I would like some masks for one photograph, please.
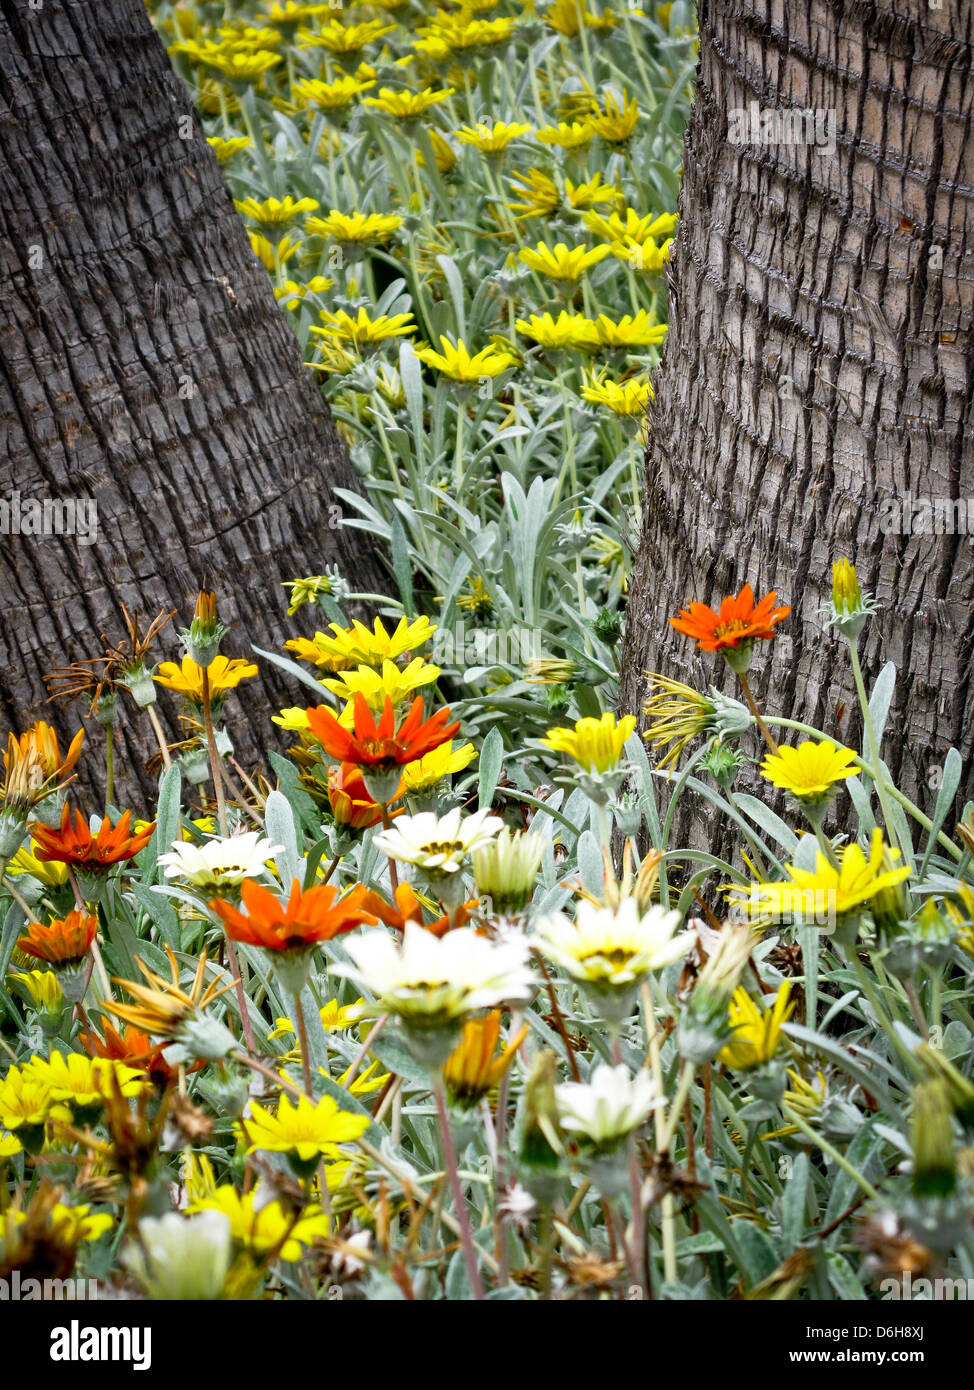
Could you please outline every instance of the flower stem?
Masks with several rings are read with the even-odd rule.
[[[227,935],[226,939],[228,958],[231,972],[234,978],[236,994],[245,1041],[249,1052],[255,1053],[256,1049],[253,1031],[249,1013],[249,1008],[240,967],[233,942]]]
[[[738,672],[739,680],[749,708],[772,754],[778,756],[778,747],[765,722],[757,706],[752,693],[746,672]]]
[[[304,1090],[309,1099],[313,1099],[310,1049],[308,1041],[307,1030],[303,1007],[299,991],[295,991],[294,1000],[299,1042],[302,1060]]]
[[[154,731],[164,766],[167,770],[172,767],[172,762],[167,741],[164,734],[153,704],[149,704],[146,708],[146,712]]]
[[[442,1072],[436,1078],[433,1088],[442,1140],[444,1159],[456,1210],[456,1215],[460,1230],[460,1237],[468,1276],[475,1300],[482,1301],[484,1297],[476,1250],[473,1241],[467,1208],[459,1177],[456,1154],[449,1124]]]
[[[220,832],[221,836],[227,837],[227,818],[221,765],[217,748],[212,717],[211,698],[208,669],[204,667],[202,677],[203,714],[212,779],[214,783]]]

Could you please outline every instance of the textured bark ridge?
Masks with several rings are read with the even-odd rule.
[[[749,580],[762,593],[773,587],[795,610],[770,648],[759,642],[752,678],[776,709],[855,742],[861,737],[848,660],[818,611],[830,595],[832,559],[848,555],[880,608],[861,639],[864,662],[874,674],[887,658],[900,668],[886,756],[905,789],[920,787],[928,804],[943,752],[953,743],[967,759],[967,796],[974,794],[974,688],[971,666],[974,609],[974,535],[940,533],[916,499],[936,499],[953,526],[953,500],[974,533],[974,356],[970,321],[974,294],[974,81],[971,74],[972,8],[970,0],[887,4],[831,0],[701,0],[698,92],[686,139],[680,226],[670,269],[670,327],[652,418],[642,536],[631,594],[621,704],[636,712],[644,701],[647,667],[704,688],[710,680],[734,688],[719,658],[698,655],[666,622],[690,598],[713,603]],[[836,120],[833,151],[802,143],[740,144],[740,110],[754,103],[761,110],[815,110]],[[912,534],[896,534],[904,499],[911,512]]]
[[[355,487],[350,463],[231,202],[191,107],[139,0],[47,0],[35,10],[24,0],[0,0],[0,497],[21,520],[29,497],[97,505],[97,539],[86,546],[70,536],[0,536],[0,704],[5,723],[18,728],[38,713],[45,694],[41,673],[67,660],[99,654],[98,634],[122,635],[119,600],[146,615],[176,605],[187,624],[197,586],[219,588],[228,654],[249,655],[249,640],[274,648],[286,636],[283,580],[337,563],[356,589],[383,586],[381,564],[361,531],[328,527],[334,487]],[[230,725],[240,756],[250,758],[269,741],[268,703],[279,700],[282,686],[264,674],[230,707]],[[122,766],[152,747],[143,719],[134,738],[122,733]],[[175,656],[178,643],[168,632],[166,656]]]

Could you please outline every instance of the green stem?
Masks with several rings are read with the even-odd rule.
[[[483,1301],[484,1295],[476,1249],[473,1242],[466,1202],[460,1182],[455,1148],[450,1130],[443,1079],[440,1073],[434,1083],[434,1093],[443,1149],[444,1160],[454,1201],[462,1248],[470,1285],[476,1301]]]
[[[848,638],[848,644],[855,683],[860,706],[862,711],[867,742],[873,767],[875,785],[885,825],[891,844],[898,845],[895,829],[891,818],[886,788],[886,779],[881,763],[879,745],[872,718],[857,649],[857,641],[853,638]]]

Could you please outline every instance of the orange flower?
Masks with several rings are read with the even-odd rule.
[[[360,770],[354,763],[343,762],[339,765],[331,767],[328,774],[328,798],[332,813],[337,824],[356,830],[372,827],[382,819],[382,808],[369,794]]]
[[[306,949],[316,943],[329,940],[364,923],[375,924],[375,918],[363,905],[367,893],[364,887],[357,885],[338,902],[339,888],[322,884],[303,892],[297,879],[293,880],[290,898],[286,905],[254,880],[245,879],[241,887],[242,901],[247,910],[246,916],[228,902],[215,899],[209,904],[223,920],[227,935],[233,940],[275,952]]]
[[[80,1034],[79,1039],[89,1056],[111,1059],[146,1072],[150,1076],[165,1081],[176,1075],[176,1069],[169,1066],[162,1053],[168,1043],[154,1044],[148,1035],[132,1025],[127,1024],[121,1034],[105,1019],[102,1023],[103,1039],[93,1032]],[[196,1071],[204,1067],[205,1062],[198,1062],[187,1071]]]
[[[84,738],[84,729],[77,732],[62,762],[57,736],[54,730],[43,721],[39,722],[18,737],[9,733],[7,750],[3,755],[4,777],[0,790],[4,802],[9,806],[26,811],[71,780],[68,776],[78,760]]]
[[[56,919],[46,926],[36,922],[28,923],[28,934],[18,940],[18,947],[30,955],[55,967],[73,965],[81,961],[88,951],[97,931],[98,922],[96,916],[87,916],[76,910],[71,912],[63,919]]]
[[[775,608],[776,592],[772,591],[756,604],[751,586],[747,583],[736,597],[728,596],[722,600],[719,613],[702,603],[692,603],[675,618],[670,619],[671,625],[678,631],[696,640],[698,649],[706,651],[723,651],[757,639],[770,640],[775,636],[775,626],[792,611],[789,606]]]
[[[430,923],[425,923],[423,919],[423,906],[410,884],[405,882],[399,884],[395,891],[395,907],[391,906],[385,899],[373,891],[368,891],[362,903],[365,910],[396,931],[403,932],[408,921],[422,927],[433,935],[439,937],[451,929],[451,921],[449,915],[442,916]],[[459,907],[454,914],[452,926],[456,927],[465,926],[479,900],[473,898]]]
[[[32,749],[36,752],[38,762],[46,779],[63,779],[73,769],[80,755],[85,735],[84,729],[79,730],[73,739],[62,761],[57,735],[54,729],[40,719],[16,741],[20,758],[26,758]],[[9,770],[11,750],[4,754],[4,767]]]
[[[311,707],[306,710],[312,733],[328,754],[341,761],[353,763],[360,767],[393,767],[415,761],[450,739],[460,728],[459,721],[449,724],[450,708],[439,709],[428,721],[423,719],[423,698],[417,697],[402,724],[396,729],[392,701],[387,696],[382,714],[377,725],[361,693],[354,694],[354,727],[351,731],[344,728],[326,707]]]
[[[129,835],[131,813],[127,809],[113,828],[107,816],[101,821],[97,836],[93,836],[80,810],[75,809],[73,826],[70,805],[65,803],[59,830],[35,821],[30,827],[37,846],[36,857],[43,862],[61,862],[87,873],[108,871],[113,865],[131,859],[145,848],[155,830],[154,821],[133,836]]]

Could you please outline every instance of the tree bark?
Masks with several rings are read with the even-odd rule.
[[[354,589],[382,589],[382,566],[361,532],[330,525],[340,505],[333,489],[355,487],[352,467],[225,188],[214,156],[140,0],[0,0],[0,497],[22,518],[26,499],[63,499],[97,506],[97,539],[88,545],[69,535],[4,535],[0,549],[0,706],[9,726],[21,728],[43,710],[43,674],[53,666],[100,653],[99,633],[123,636],[119,601],[147,616],[174,606],[187,626],[198,587],[218,588],[227,654],[250,656],[250,642],[273,649],[296,630],[287,620],[283,580],[337,564]],[[267,715],[286,687],[264,670],[230,705],[229,726],[242,759],[256,758],[274,731]],[[148,728],[130,705],[124,762],[139,764],[152,747]],[[179,659],[179,645],[171,628],[158,655]],[[77,726],[77,709],[60,723]]]
[[[974,683],[974,555],[970,533],[904,533],[902,517],[916,498],[941,499],[942,511],[974,498],[974,345],[970,331],[974,287],[974,82],[971,75],[972,7],[968,0],[895,0],[701,0],[698,88],[686,139],[680,226],[669,270],[670,327],[652,415],[641,539],[629,601],[621,706],[637,712],[645,699],[647,668],[705,689],[711,681],[731,692],[735,681],[720,658],[698,653],[667,622],[691,598],[715,604],[750,580],[758,596],[773,587],[794,610],[772,644],[758,643],[752,680],[774,711],[808,722],[853,745],[862,738],[848,658],[821,610],[831,594],[831,561],[848,555],[879,608],[860,639],[864,665],[873,676],[888,658],[899,668],[884,756],[903,787],[932,803],[938,766],[951,743],[966,757],[966,795],[974,794]],[[818,111],[826,146],[830,111],[836,120],[833,152],[805,143],[741,143],[741,110]]]

